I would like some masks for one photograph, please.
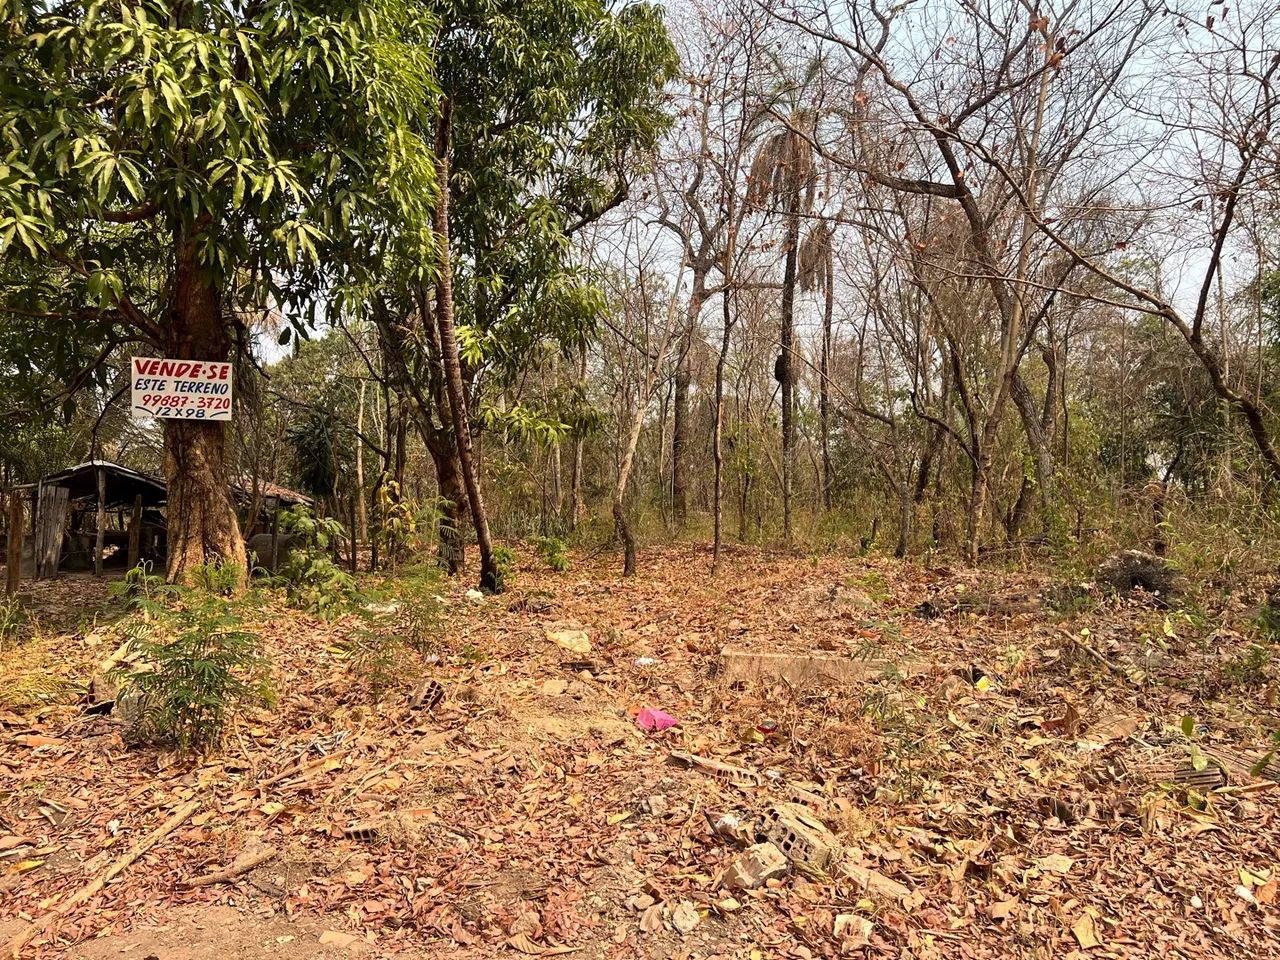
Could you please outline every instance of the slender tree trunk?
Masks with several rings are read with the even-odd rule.
[[[707,298],[705,284],[710,268],[710,262],[699,262],[694,264],[692,287],[686,310],[684,330],[680,342],[675,377],[673,404],[672,467],[672,507],[675,521],[681,524],[687,519],[689,476],[690,424],[689,396],[692,379],[692,353],[698,321]]]
[[[634,576],[636,572],[636,543],[625,509],[625,499],[648,401],[651,395],[657,367],[661,364],[661,359],[650,373],[644,389],[638,399],[637,406],[620,466],[612,510],[616,532],[624,547],[624,577]]]
[[[824,511],[831,511],[831,494],[832,474],[830,450],[830,398],[829,385],[834,303],[834,272],[829,258],[826,281],[820,361],[819,411],[820,415],[821,453],[821,504]]]
[[[616,532],[624,547],[624,564],[623,575],[627,577],[634,576],[636,571],[636,548],[635,539],[625,509],[625,499],[645,418],[645,412],[654,394],[658,374],[668,358],[674,325],[675,308],[681,277],[678,271],[669,302],[662,337],[656,357],[646,371],[644,383],[637,396],[636,407],[619,468],[612,509]]]
[[[786,253],[782,291],[779,372],[781,401],[782,451],[782,484],[784,516],[784,539],[787,550],[794,546],[793,527],[793,485],[795,437],[793,388],[794,312],[800,221],[798,210],[800,199],[794,190],[788,199],[785,243]]]
[[[171,581],[184,581],[194,568],[210,562],[221,562],[238,572],[241,583],[247,574],[246,551],[230,490],[225,421],[167,420],[163,421],[164,467],[168,491],[167,514],[168,552],[165,576]],[[206,282],[197,256],[198,236],[178,233],[175,245],[175,268],[167,327],[166,356],[184,360],[227,361],[232,347],[222,312],[221,293]]]
[[[466,490],[481,559],[480,589],[500,593],[503,587],[490,536],[486,512],[472,455],[472,445],[459,350],[454,329],[454,308],[448,216],[449,210],[449,161],[451,101],[446,98],[443,102],[437,130],[437,180],[438,190],[435,227],[441,260],[439,267],[436,316],[439,333],[445,383],[452,418],[459,465]]]
[[[724,400],[724,381],[733,323],[730,300],[732,290],[730,277],[733,258],[734,237],[731,230],[725,253],[724,282],[722,292],[722,338],[715,371],[713,437],[714,483],[714,532],[712,574],[718,572],[723,544],[724,461],[723,440]]]
[[[358,542],[368,542],[368,518],[364,490],[364,445],[363,434],[365,418],[365,403],[367,380],[361,379],[358,396],[357,429],[355,458],[356,516],[356,530],[354,534]]]
[[[570,528],[575,529],[585,509],[583,495],[583,453],[584,441],[581,435],[575,430],[571,479],[571,509]],[[585,384],[586,378],[586,364],[587,356],[586,345],[580,345],[578,376],[579,382]]]
[[[688,446],[689,416],[689,402],[692,330],[687,327],[681,339],[680,351],[676,366],[673,402],[672,469],[672,511],[674,520],[679,524],[683,524],[687,517],[688,483],[688,468],[686,451]]]
[[[979,458],[983,461],[974,467],[966,529],[966,557],[972,563],[976,563],[980,555],[980,547],[981,533],[985,515],[989,490],[989,477],[990,463],[989,458]]]

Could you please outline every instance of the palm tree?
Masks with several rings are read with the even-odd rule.
[[[780,351],[775,367],[775,377],[780,383],[782,414],[782,466],[784,517],[784,538],[789,549],[793,544],[792,521],[792,492],[794,468],[794,376],[792,366],[794,350],[794,307],[801,221],[812,211],[816,192],[816,166],[812,138],[816,117],[812,110],[797,107],[786,117],[782,128],[768,135],[761,144],[754,158],[749,175],[747,203],[760,208],[771,202],[783,217],[783,249],[785,257],[780,324]]]

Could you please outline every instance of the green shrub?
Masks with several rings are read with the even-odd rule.
[[[554,537],[537,537],[534,542],[540,556],[552,570],[559,572],[567,571],[571,565],[567,552],[567,544],[561,539]]]
[[[493,551],[495,562],[498,568],[499,582],[508,586],[513,582],[517,560],[517,555],[513,549],[505,546],[496,546]]]
[[[332,543],[346,533],[340,523],[333,518],[315,517],[306,506],[299,506],[281,515],[281,528],[295,537],[289,552],[273,580],[284,587],[290,605],[330,620],[352,609],[362,598],[355,579],[335,563],[331,554]]]
[[[118,684],[117,704],[129,704],[135,734],[143,739],[173,743],[183,755],[213,750],[221,743],[228,720],[243,706],[270,698],[268,671],[258,635],[244,629],[229,600],[197,587],[180,587],[159,582],[142,568],[129,584],[132,591],[128,599],[134,614],[125,622],[129,666],[116,670],[112,679]],[[220,573],[208,570],[195,582],[221,583]]]

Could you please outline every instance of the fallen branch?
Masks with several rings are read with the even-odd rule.
[[[271,777],[257,782],[253,788],[260,790],[268,786],[272,786],[297,776],[304,776],[322,767],[331,760],[343,758],[355,748],[353,744],[325,755],[305,765],[298,761],[294,761],[286,769]]]
[[[1073,640],[1077,647],[1090,655],[1122,679],[1128,679],[1128,675],[1124,669],[1114,663],[1093,647],[1074,636]]]
[[[1216,796],[1239,796],[1250,795],[1271,790],[1280,787],[1280,782],[1267,780],[1244,785],[1220,787],[1212,792]]]
[[[190,817],[200,805],[200,800],[190,800],[178,808],[165,822],[139,841],[125,854],[67,900],[57,906],[41,918],[30,923],[10,941],[9,948],[13,957],[17,959],[23,947],[35,937],[47,931],[55,920],[100,892],[107,883],[126,869]]]
[[[206,874],[181,882],[180,886],[187,889],[218,884],[232,880],[275,857],[278,853],[278,847],[268,846],[260,850],[242,854],[224,869]]]

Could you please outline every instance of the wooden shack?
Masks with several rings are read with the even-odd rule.
[[[163,479],[106,460],[92,460],[47,475],[23,489],[30,495],[32,573],[38,578],[54,576],[59,570],[76,571],[92,570],[100,576],[107,567],[130,568],[145,559],[163,565],[166,546],[163,509],[168,497]]]
[[[60,572],[124,570],[147,560],[162,570],[166,561],[167,537],[164,510],[168,499],[165,479],[106,460],[92,460],[46,475],[36,483],[14,488],[8,514],[10,518],[1,556],[10,557],[7,581],[9,593],[16,589],[17,578],[50,578]],[[274,557],[276,521],[280,510],[299,504],[311,505],[311,498],[274,483],[246,477],[232,484],[231,491],[240,507],[245,531],[269,529]]]

